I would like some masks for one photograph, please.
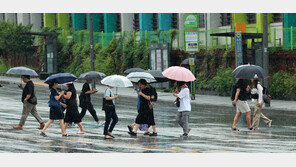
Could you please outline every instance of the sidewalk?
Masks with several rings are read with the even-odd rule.
[[[231,103],[230,97],[217,96],[211,95],[204,95],[196,94],[196,99],[192,101],[192,105],[194,105],[206,107],[225,108],[234,109],[234,108]],[[274,111],[296,111],[296,103],[295,101],[273,100],[271,102],[271,107],[264,107],[263,110]],[[136,98],[137,98],[137,95],[133,88],[118,88],[118,92],[119,97]],[[173,103],[175,99],[175,97],[171,94],[173,93],[158,92],[158,101]],[[0,83],[2,82],[6,82],[12,84],[20,84],[21,80],[17,77],[14,77],[0,76]],[[97,85],[96,87],[98,91],[98,94],[103,94],[106,87],[107,86],[101,85]],[[42,86],[46,86],[48,85],[44,84],[42,80],[36,79],[35,78],[31,80],[35,83],[35,85]],[[75,82],[75,86],[78,92],[80,92],[82,88],[83,83],[77,82]],[[250,101],[248,101],[249,104],[252,109],[254,107],[254,103]],[[113,90],[115,94],[116,93],[116,89],[114,88]]]

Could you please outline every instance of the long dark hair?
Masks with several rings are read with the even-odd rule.
[[[53,81],[49,83],[49,89],[53,89],[51,88],[55,85],[53,84],[59,83],[55,80],[53,80]]]
[[[68,91],[72,91],[76,93],[76,90],[73,83],[69,83],[71,84],[68,84]]]
[[[255,87],[257,90],[257,86],[259,81],[260,80],[256,79],[251,83],[255,85],[252,85],[254,89]]]

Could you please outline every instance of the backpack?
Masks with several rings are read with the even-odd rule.
[[[271,100],[271,96],[269,92],[269,88],[268,90],[266,87],[262,86],[263,88],[263,99],[264,103],[270,104]]]
[[[233,84],[235,85],[232,85],[231,96],[231,100],[232,102],[235,98],[237,88],[237,84]]]

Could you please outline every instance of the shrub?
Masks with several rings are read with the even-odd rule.
[[[287,99],[294,95],[296,91],[296,74],[287,73],[283,71],[280,71],[276,73],[270,78],[270,91],[272,98],[283,99]]]
[[[222,66],[218,69],[217,74],[213,79],[215,81],[215,85],[214,86],[216,91],[218,91],[220,95],[226,96],[231,90],[233,84],[235,84],[236,80],[231,74],[233,70],[230,68],[226,68],[223,66]]]

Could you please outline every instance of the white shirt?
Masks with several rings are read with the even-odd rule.
[[[180,97],[180,107],[178,109],[179,112],[186,111],[191,111],[191,101],[189,89],[186,87],[184,89],[183,87],[178,95],[179,99]]]
[[[257,86],[257,90],[256,88],[254,88],[251,90],[251,94],[258,94],[258,103],[263,103],[263,88],[258,82]]]

